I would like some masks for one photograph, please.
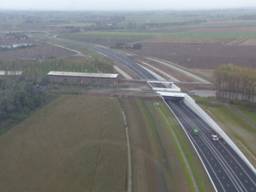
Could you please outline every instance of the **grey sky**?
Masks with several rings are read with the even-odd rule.
[[[0,9],[37,9],[42,10],[46,9],[57,10],[141,10],[164,9],[198,9],[225,8],[256,7],[256,0],[122,0],[61,0],[0,0]]]

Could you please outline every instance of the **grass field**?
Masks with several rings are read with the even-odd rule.
[[[256,113],[255,108],[248,106],[242,105],[238,105],[226,104],[218,102],[213,99],[207,99],[197,98],[198,103],[217,121],[224,130],[233,140],[248,158],[256,167]]]
[[[210,28],[206,27],[202,29],[197,31],[194,29],[188,29],[180,30],[176,32],[134,32],[130,31],[121,32],[123,31],[117,32],[110,32],[106,31],[98,32],[99,31],[93,32],[89,32],[70,34],[63,35],[64,38],[73,39],[83,41],[89,41],[93,40],[98,41],[102,41],[103,42],[107,40],[110,41],[116,41],[121,40],[129,42],[135,41],[150,40],[166,42],[209,42],[207,43],[216,42],[225,42],[227,43],[231,41],[237,40],[241,40],[256,39],[256,35],[254,31],[242,31],[239,29],[235,29],[235,31],[214,31],[214,28],[211,32]],[[209,31],[205,31],[206,28]]]
[[[7,191],[16,192],[25,191],[49,192],[82,191],[108,191],[115,192],[125,191],[126,185],[126,173],[127,159],[126,144],[124,128],[119,104],[117,99],[105,97],[71,96],[63,96],[35,113],[29,118],[4,134],[0,136],[0,166],[1,170],[0,175],[0,181],[1,191]]]
[[[158,34],[146,32],[121,32],[101,31],[96,31],[94,32],[89,32],[77,33],[61,35],[62,38],[64,38],[76,40],[80,41],[97,43],[102,44],[112,45],[117,42],[121,41],[122,42],[128,42],[139,41],[147,39],[150,39],[156,36]]]
[[[132,153],[133,171],[133,187],[134,191],[143,192],[159,191],[163,190],[170,191],[194,191],[198,190],[203,191],[212,191],[212,187],[206,174],[204,171],[200,162],[193,150],[183,131],[174,118],[165,106],[160,100],[150,100],[144,101],[140,99],[125,99],[122,103],[127,115],[128,123],[130,132]]]
[[[222,42],[227,43],[231,41],[238,40],[256,39],[256,35],[255,32],[238,31],[240,30],[234,31],[221,31],[217,32],[209,30],[210,31],[203,31],[205,30],[199,31],[190,30],[175,32],[166,34],[161,36],[158,35],[160,41],[167,42],[165,41],[172,42],[193,42],[206,43],[204,42],[212,43],[216,42],[220,43]]]
[[[83,95],[66,95],[58,98],[46,106],[34,113],[27,119],[0,136],[0,169],[0,185],[2,191],[37,191],[60,192],[81,191],[107,191],[116,192],[127,191],[127,146],[123,118],[121,111],[125,112],[128,124],[129,135],[131,146],[132,170],[132,188],[134,192],[175,191],[213,191],[212,186],[198,158],[193,150],[182,129],[161,100],[155,99],[146,100],[133,98],[96,97]]]

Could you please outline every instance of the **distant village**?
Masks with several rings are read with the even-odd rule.
[[[26,35],[19,33],[8,33],[1,36],[0,37],[0,51],[3,50],[9,50],[21,48],[25,48],[34,46],[31,39]]]

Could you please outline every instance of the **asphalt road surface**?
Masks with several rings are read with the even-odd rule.
[[[139,79],[152,80],[156,80],[158,79],[154,76],[148,71],[139,65],[137,64],[135,60],[121,53],[119,53],[108,48],[98,46],[94,46],[96,47],[94,48],[97,52],[102,54],[114,61],[119,63],[120,64],[124,65],[133,71],[138,75]]]
[[[226,142],[219,136],[220,139],[217,141],[213,141],[211,135],[216,133],[198,116],[184,104],[183,100],[176,100],[176,101],[169,97],[165,97],[166,102],[171,108],[178,118],[184,127],[187,133],[200,155],[214,183],[217,190],[225,192],[256,192],[256,175]],[[194,134],[192,130],[196,128],[199,130],[198,134]]]

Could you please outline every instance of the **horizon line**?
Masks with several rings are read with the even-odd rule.
[[[255,10],[256,8],[256,6],[252,7],[251,6],[249,7],[236,7],[212,8],[170,8],[166,9],[162,8],[156,9],[42,9],[32,8],[28,9],[18,8],[0,8],[0,11],[17,11],[36,12],[141,12],[160,11],[216,11],[235,10]]]

